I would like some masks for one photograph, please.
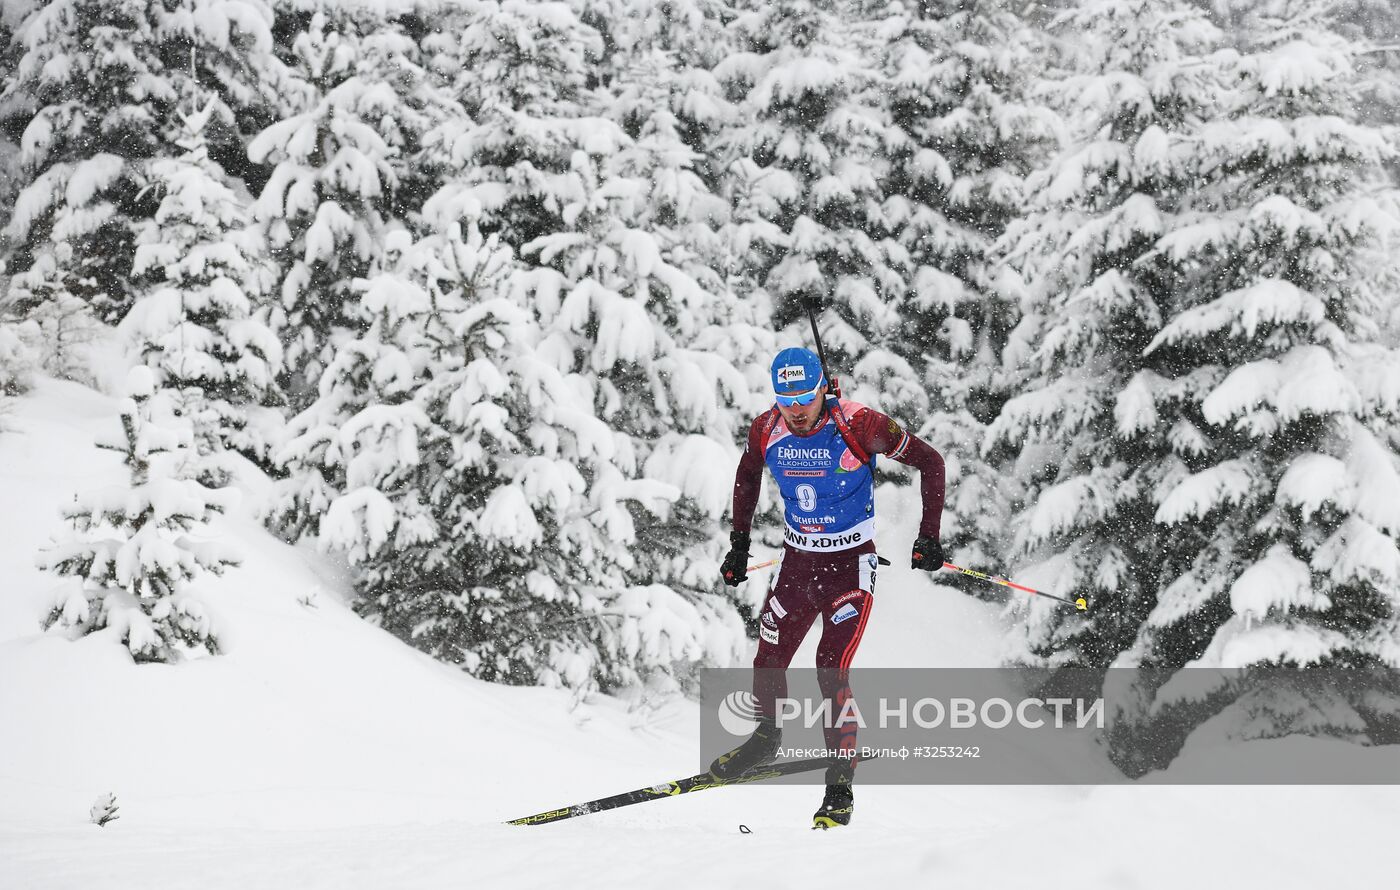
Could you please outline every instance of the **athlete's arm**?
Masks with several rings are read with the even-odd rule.
[[[923,515],[918,534],[938,540],[945,495],[945,465],[941,454],[931,446],[902,428],[896,421],[884,414],[866,407],[851,420],[852,429],[863,448],[870,454],[883,454],[897,461],[916,468],[920,471]]]
[[[764,466],[764,448],[762,440],[768,415],[762,414],[752,422],[748,435],[745,448],[737,468],[733,494],[732,527],[734,531],[749,533],[759,497]]]

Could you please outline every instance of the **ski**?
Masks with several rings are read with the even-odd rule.
[[[717,779],[709,771],[685,778],[649,786],[603,798],[511,820],[506,824],[517,825],[533,825],[549,823],[602,811],[718,787],[762,781],[801,772],[827,768],[829,761],[824,758],[810,758],[773,763],[730,779]]]

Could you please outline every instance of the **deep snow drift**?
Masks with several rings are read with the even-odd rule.
[[[859,787],[854,824],[834,834],[806,828],[821,795],[819,787],[743,787],[692,795],[542,827],[505,827],[502,820],[691,773],[698,764],[696,707],[683,701],[574,700],[565,692],[486,685],[429,659],[355,617],[345,606],[345,580],[332,560],[276,542],[251,517],[263,484],[254,472],[242,479],[243,504],[215,529],[242,554],[243,566],[204,587],[226,654],[174,666],[133,664],[120,644],[102,633],[75,642],[38,630],[57,581],[34,568],[35,553],[60,527],[59,506],[77,491],[122,479],[118,458],[91,445],[98,428],[116,423],[117,401],[74,384],[44,380],[12,409],[0,434],[0,887],[297,887],[713,887],[762,880],[769,887],[809,887],[819,880],[863,878],[950,887],[1047,887],[1313,886],[1383,878],[1400,809],[1400,790],[1392,788]],[[896,561],[886,572],[856,666],[984,666],[996,661],[999,623],[995,610],[916,576]],[[907,551],[914,529],[899,521],[900,496],[882,490],[882,548],[892,556]],[[89,807],[108,791],[116,794],[121,818],[102,829],[87,822]],[[811,665],[813,638],[794,663]]]

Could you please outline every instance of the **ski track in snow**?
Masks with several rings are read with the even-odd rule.
[[[769,888],[809,888],[821,882],[882,879],[898,886],[1119,888],[1247,885],[1281,888],[1380,882],[1400,808],[1400,788],[1369,787],[858,786],[855,821],[832,834],[807,828],[821,796],[820,786],[747,786],[707,791],[542,826],[506,827],[504,820],[687,775],[699,767],[697,706],[672,700],[650,709],[603,697],[572,708],[568,693],[482,684],[403,645],[350,613],[341,572],[307,548],[289,548],[262,532],[250,514],[258,490],[220,526],[243,552],[244,566],[206,586],[227,654],[179,666],[134,666],[116,643],[99,635],[74,642],[37,632],[55,581],[33,568],[33,553],[59,526],[57,507],[75,491],[114,481],[121,468],[88,444],[99,426],[116,422],[116,401],[74,385],[43,381],[10,418],[15,432],[1,433],[0,588],[0,888],[161,888],[724,887],[761,881]],[[895,563],[881,572],[876,605],[856,667],[994,665],[1000,624],[995,609],[918,577],[903,566],[914,532],[904,496],[881,489],[882,551]],[[88,823],[88,809],[106,792],[116,793],[120,818],[103,829]],[[812,664],[815,629],[793,663]]]
[[[1246,788],[1069,790],[865,788],[856,822],[836,835],[808,830],[802,824],[815,804],[817,789],[731,789],[724,800],[679,799],[646,805],[648,812],[600,814],[573,823],[519,828],[479,821],[287,831],[236,828],[213,831],[113,825],[21,828],[0,832],[0,878],[7,887],[400,888],[464,886],[499,887],[742,886],[761,878],[767,887],[798,888],[851,879],[895,880],[898,886],[1119,888],[1241,885],[1276,888],[1381,883],[1383,852],[1395,823],[1395,795],[1368,790]],[[1310,823],[1305,842],[1283,830],[1301,816]],[[1340,818],[1315,818],[1329,810]]]

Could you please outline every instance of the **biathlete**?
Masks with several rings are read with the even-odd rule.
[[[938,571],[945,560],[938,540],[945,485],[943,456],[886,415],[831,393],[819,356],[804,348],[789,348],[779,352],[770,367],[776,405],[753,420],[735,476],[731,548],[720,567],[725,584],[735,587],[746,579],[751,527],[765,464],[776,482],[784,502],[784,548],[780,570],[761,615],[753,690],[758,710],[758,728],[743,744],[716,759],[710,769],[718,778],[731,778],[775,759],[782,736],[776,720],[776,699],[787,696],[786,667],[816,618],[823,624],[815,660],[821,689],[835,717],[850,695],[848,672],[871,613],[878,560],[875,543],[874,468],[877,454],[920,469],[923,513],[911,560],[912,568]],[[814,828],[849,824],[853,808],[855,725],[824,726],[827,751],[835,753],[827,770],[825,797],[814,817]]]

